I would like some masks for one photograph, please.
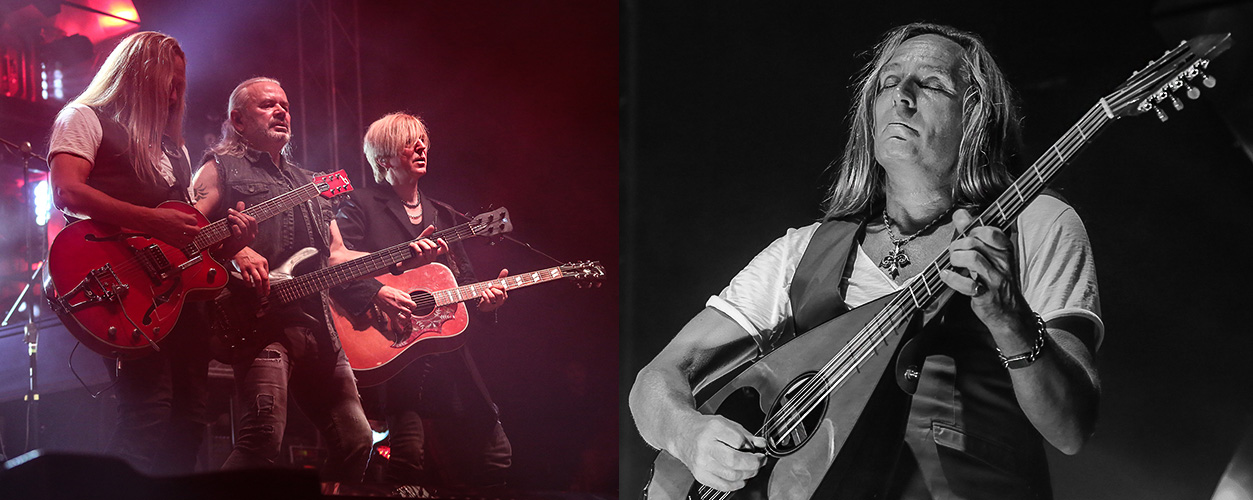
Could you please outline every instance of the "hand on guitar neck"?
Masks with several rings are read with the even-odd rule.
[[[409,245],[415,255],[396,265],[392,273],[398,273],[432,263],[439,256],[450,252],[449,246],[442,237],[432,240],[427,237],[435,233],[434,225],[428,225],[416,241],[412,241]]]

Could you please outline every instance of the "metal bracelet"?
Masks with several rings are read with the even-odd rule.
[[[1034,363],[1041,353],[1044,345],[1047,331],[1045,323],[1041,317],[1035,313],[1033,314],[1037,328],[1037,336],[1034,344],[1030,352],[1008,357],[1002,354],[999,348],[997,348],[998,355],[1003,366],[1007,369],[1015,369],[1027,367]]]

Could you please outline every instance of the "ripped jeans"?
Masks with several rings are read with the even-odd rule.
[[[252,361],[234,366],[237,392],[245,408],[235,447],[223,466],[224,470],[241,468],[272,467],[279,456],[288,414],[288,392],[318,429],[328,446],[328,458],[321,474],[324,481],[358,482],[362,480],[370,456],[372,441],[371,431],[362,407],[351,368],[343,352],[317,348],[311,333],[306,328],[290,327],[304,332],[289,331],[287,337],[298,345],[303,337],[309,345],[289,346],[279,342],[273,342],[260,351]]]

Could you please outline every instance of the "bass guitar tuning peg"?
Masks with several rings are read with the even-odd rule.
[[[1200,94],[1200,90],[1195,87],[1191,85],[1185,85],[1186,90],[1185,93],[1188,98],[1193,100],[1198,99]]]
[[[1156,106],[1152,106],[1152,110],[1153,109],[1158,119],[1162,122],[1166,122],[1169,118],[1169,117],[1160,107]]]
[[[1211,75],[1204,75],[1204,78],[1202,79],[1202,83],[1205,87],[1209,88],[1213,88],[1216,84],[1216,79]]]

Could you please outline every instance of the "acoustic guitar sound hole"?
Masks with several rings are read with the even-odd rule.
[[[430,293],[420,290],[412,292],[411,297],[416,304],[413,314],[414,317],[422,317],[431,314],[435,307],[435,299]]]
[[[812,393],[815,389],[806,383],[814,377],[814,372],[809,372],[798,377],[790,382],[780,394],[771,408],[767,421],[770,426],[767,438],[767,449],[772,455],[783,456],[793,453],[808,441],[825,415],[826,408],[825,399],[815,400]]]

